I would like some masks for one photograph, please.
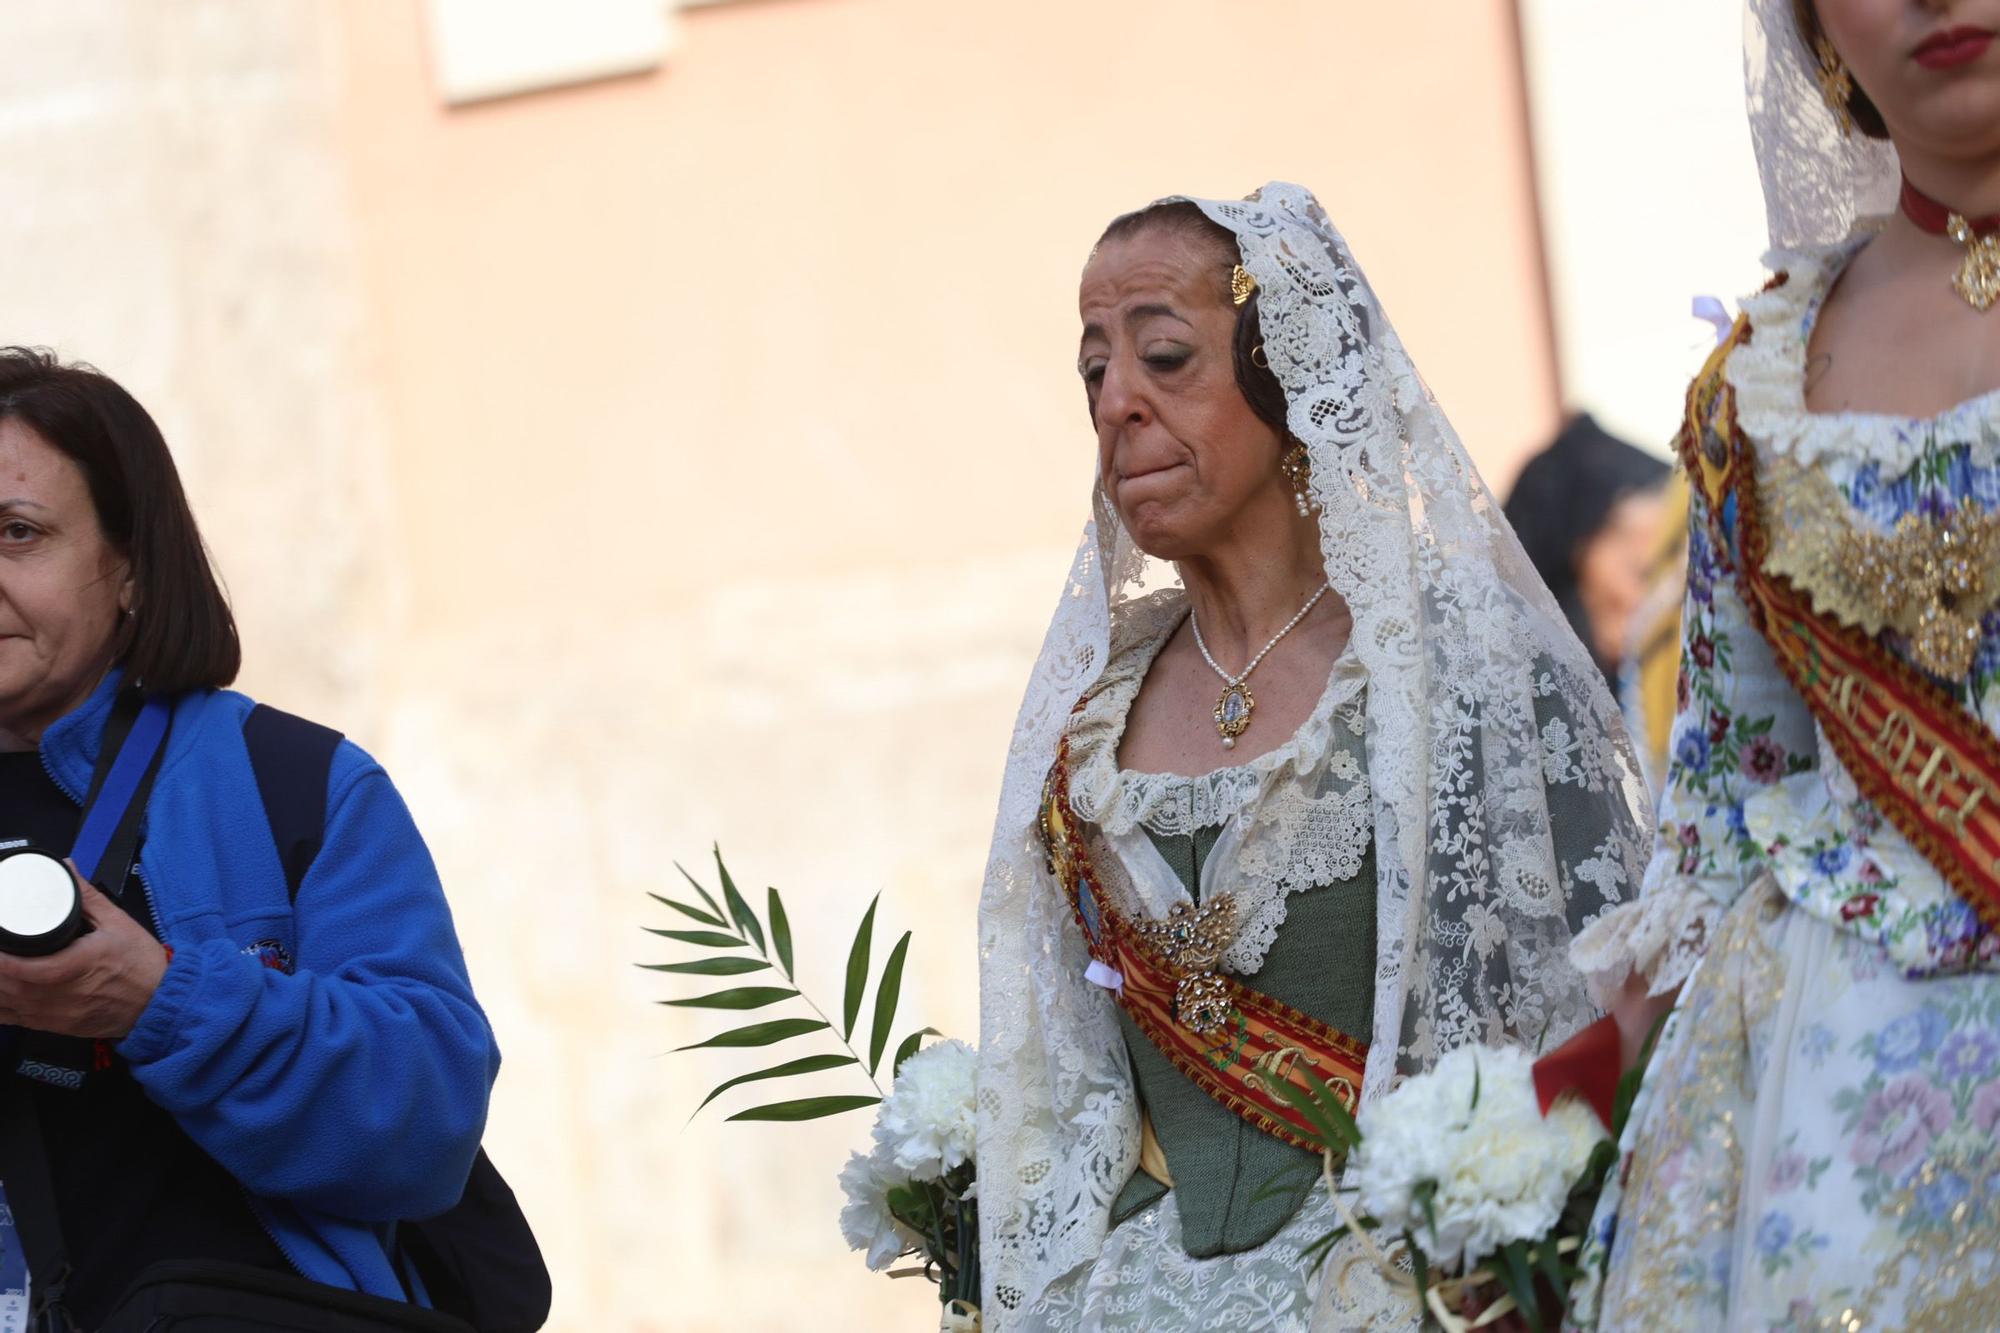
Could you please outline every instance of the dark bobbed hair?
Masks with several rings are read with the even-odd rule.
[[[1886,124],[1879,110],[1856,80],[1853,84],[1848,103],[1848,111],[1856,128],[1869,138],[1887,141],[1890,137]],[[1795,20],[1809,55],[1817,59],[1817,43],[1825,35],[1812,0],[1792,0]]]
[[[0,419],[18,419],[82,469],[104,536],[129,563],[134,591],[131,616],[121,625],[115,656],[130,680],[159,695],[230,685],[240,669],[241,649],[233,615],[213,569],[166,442],[154,420],[122,386],[87,364],[64,365],[48,348],[0,347]]]
[[[1182,235],[1210,246],[1217,252],[1217,283],[1226,300],[1233,268],[1240,260],[1236,239],[1229,230],[1205,216],[1196,204],[1164,201],[1114,218],[1099,239],[1098,245],[1155,230]],[[1253,412],[1287,442],[1293,442],[1287,423],[1287,407],[1283,388],[1273,371],[1255,358],[1263,343],[1258,311],[1260,294],[1254,293],[1237,311],[1233,342],[1234,376],[1240,391]]]

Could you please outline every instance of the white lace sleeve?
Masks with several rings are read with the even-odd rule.
[[[1578,935],[1572,943],[1572,959],[1584,973],[1600,1006],[1608,1006],[1611,998],[1634,972],[1648,979],[1648,994],[1664,996],[1683,983],[1705,951],[1709,938],[1726,908],[1719,901],[1678,877],[1630,903],[1615,908]]]

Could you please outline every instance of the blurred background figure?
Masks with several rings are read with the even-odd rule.
[[[1668,476],[1661,491],[1660,517],[1644,574],[1646,591],[1630,617],[1622,651],[1618,692],[1650,789],[1657,795],[1664,780],[1672,722],[1678,707],[1681,613],[1686,581],[1688,491],[1684,475],[1677,470]]]
[[[1548,447],[1527,460],[1503,507],[1526,552],[1606,678],[1616,684],[1634,615],[1646,597],[1666,503],[1664,488],[1670,472],[1668,463],[1607,432],[1586,413],[1571,418]]]

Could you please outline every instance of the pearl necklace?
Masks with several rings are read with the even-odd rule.
[[[1247,730],[1256,704],[1246,684],[1248,677],[1280,640],[1300,623],[1330,589],[1329,581],[1315,592],[1295,616],[1278,631],[1250,661],[1239,675],[1232,677],[1220,667],[1205,645],[1196,616],[1190,606],[1189,620],[1196,644],[1206,662],[1224,682],[1225,688],[1213,711],[1214,720],[1224,749],[1234,749],[1237,737]]]

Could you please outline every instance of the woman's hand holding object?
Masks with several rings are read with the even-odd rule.
[[[130,1033],[161,983],[171,955],[140,923],[79,876],[79,890],[90,930],[62,950],[46,957],[24,958],[0,954],[0,1023],[58,1035],[118,1041]]]

